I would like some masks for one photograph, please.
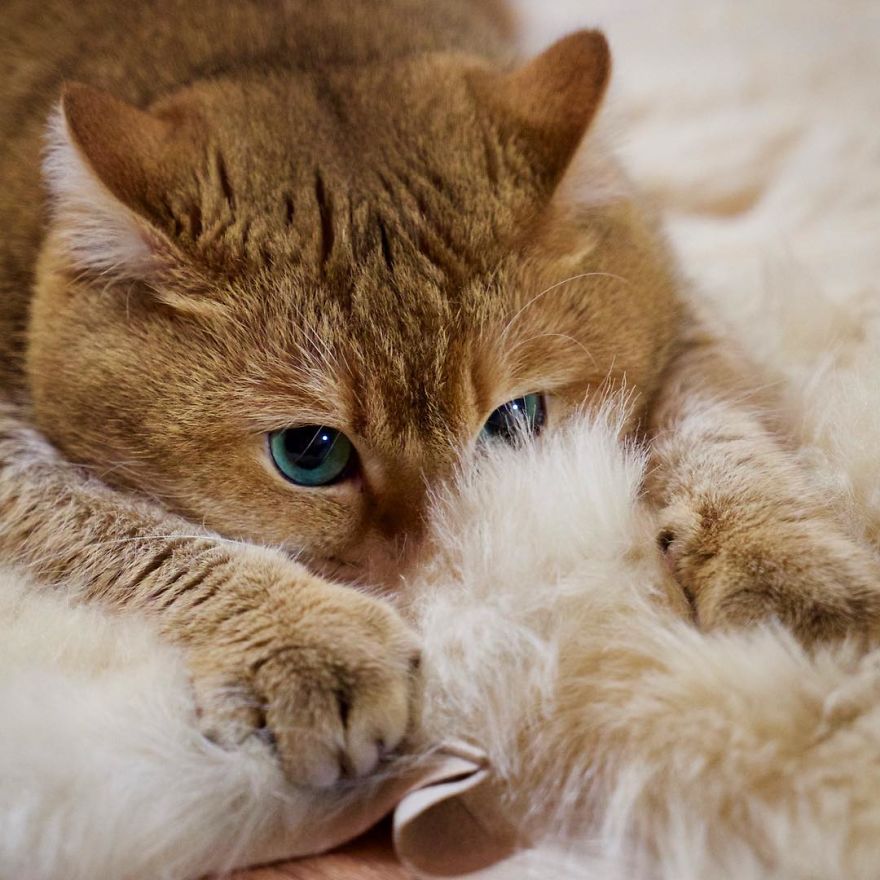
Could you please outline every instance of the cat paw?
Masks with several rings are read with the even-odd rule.
[[[329,787],[344,777],[360,777],[370,773],[401,744],[409,726],[417,675],[418,648],[414,635],[388,604],[340,586],[320,583],[305,588],[299,583],[269,591],[259,606],[239,610],[218,623],[210,640],[190,647],[190,659],[203,731],[211,740],[233,747],[254,736],[275,748],[280,764],[290,783],[317,788]]]
[[[672,573],[691,603],[697,623],[704,629],[742,627],[773,619],[790,629],[806,645],[853,636],[874,644],[880,636],[880,562],[875,554],[844,534],[835,523],[815,518],[773,517],[748,518],[741,509],[706,506],[694,509],[671,508],[665,511],[657,541]]]

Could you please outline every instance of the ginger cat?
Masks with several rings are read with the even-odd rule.
[[[609,49],[597,32],[573,33],[527,64],[515,64],[508,15],[496,0],[232,0],[113,2],[106,0],[9,0],[2,11],[0,103],[0,353],[0,559],[16,561],[44,582],[65,584],[83,598],[152,614],[166,637],[186,649],[206,733],[230,746],[254,735],[274,749],[290,781],[318,787],[368,773],[405,738],[417,676],[417,640],[387,601],[350,585],[393,590],[418,549],[428,494],[476,446],[552,429],[569,414],[617,388],[633,395],[632,434],[652,441],[656,463],[648,486],[664,517],[659,541],[702,627],[780,617],[805,640],[877,631],[880,573],[874,553],[850,540],[798,471],[752,390],[760,383],[697,323],[655,222],[588,134],[610,76]]]

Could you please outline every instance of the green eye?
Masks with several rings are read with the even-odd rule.
[[[544,395],[532,393],[509,401],[491,413],[481,432],[481,439],[499,439],[511,443],[525,436],[537,435],[544,424],[546,417]]]
[[[317,425],[308,425],[269,433],[269,445],[273,462],[284,477],[299,485],[313,487],[327,485],[338,481],[349,473],[354,459],[354,449],[350,440],[336,429]]]

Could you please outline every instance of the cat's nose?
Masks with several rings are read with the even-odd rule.
[[[425,514],[426,494],[423,489],[417,492],[404,494],[396,493],[382,503],[376,515],[375,525],[377,530],[385,541],[396,544],[416,542],[420,541],[425,531]]]
[[[384,474],[384,479],[378,480],[368,489],[372,496],[368,513],[369,531],[376,542],[382,545],[381,555],[385,555],[391,564],[401,569],[416,555],[429,527],[431,488],[436,486],[453,472],[456,461],[439,462],[436,457],[431,463],[430,473],[426,470],[424,461],[412,462],[406,467],[398,460],[393,479]]]
[[[421,472],[413,468],[411,473],[399,473],[396,480],[386,482],[375,495],[370,513],[370,530],[377,540],[383,544],[386,552],[393,556],[400,556],[420,544],[426,530],[426,520],[429,494],[428,485]]]

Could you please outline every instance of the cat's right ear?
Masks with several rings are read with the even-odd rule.
[[[486,104],[494,109],[499,130],[514,139],[530,163],[537,179],[546,191],[553,191],[567,170],[601,105],[611,74],[611,53],[606,39],[600,31],[582,30],[562,38],[522,67],[505,74],[489,73],[474,78],[473,85],[481,90]]]
[[[181,127],[168,120],[138,109],[106,93],[86,86],[72,83],[65,86],[58,106],[51,119],[43,168],[52,201],[55,222],[71,263],[79,270],[97,272],[110,279],[148,280],[180,263],[178,247],[153,219],[151,207],[161,200],[179,172],[180,157],[187,144],[182,143]]]

